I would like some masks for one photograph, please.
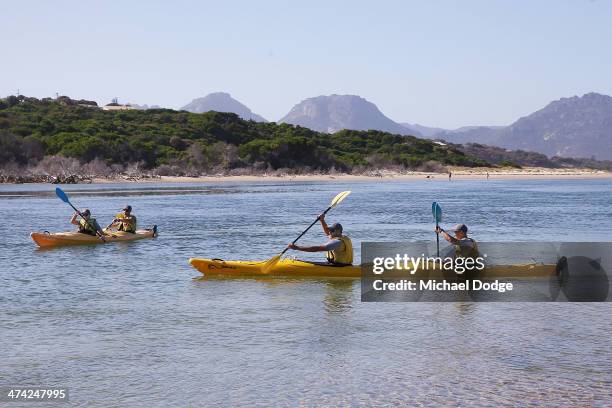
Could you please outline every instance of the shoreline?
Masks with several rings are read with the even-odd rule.
[[[343,174],[308,174],[294,175],[273,173],[256,175],[225,175],[221,174],[192,177],[193,176],[156,176],[144,175],[140,177],[119,176],[110,178],[85,176],[76,183],[59,183],[59,185],[72,184],[96,184],[129,183],[141,184],[154,183],[216,183],[235,182],[239,183],[254,182],[326,182],[413,181],[425,180],[434,182],[439,181],[449,182],[448,173],[420,172],[421,171],[401,172],[382,170],[359,175]],[[487,180],[487,171],[489,175],[488,180],[539,180],[568,179],[612,179],[612,172],[603,170],[585,169],[557,169],[533,167],[518,169],[460,168],[451,168],[452,174],[451,180]],[[44,182],[39,181],[30,183],[26,182],[20,183],[0,182],[0,185],[27,184],[48,184]]]
[[[145,183],[183,183],[206,182],[216,183],[229,182],[256,182],[269,181],[292,182],[314,182],[389,181],[416,181],[423,180],[448,182],[448,173],[412,172],[401,173],[389,171],[381,171],[375,173],[364,175],[336,174],[276,175],[277,174],[263,175],[216,175],[195,177],[181,176],[163,176],[155,178],[132,181],[120,179],[104,179],[94,178],[93,183],[111,183],[122,182]],[[569,179],[612,179],[612,172],[588,169],[557,169],[535,168],[525,168],[523,169],[501,170],[489,170],[489,180],[524,180]],[[453,169],[451,180],[487,180],[487,169]]]

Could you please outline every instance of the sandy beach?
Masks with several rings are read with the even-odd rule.
[[[301,181],[369,181],[375,180],[388,181],[406,181],[427,180],[449,182],[448,173],[409,172],[401,173],[390,171],[378,171],[362,175],[332,174],[286,175],[281,174],[259,175],[217,175],[194,177],[163,176],[155,178],[135,180],[94,178],[93,183],[135,182],[140,183],[156,182],[179,183],[183,182],[187,183],[200,182],[212,183],[217,182],[247,182],[270,181],[292,182]],[[452,169],[452,180],[472,180],[487,179],[487,171],[490,180],[545,179],[612,179],[612,172],[589,169],[553,169],[532,167],[534,168],[510,169],[462,168]]]

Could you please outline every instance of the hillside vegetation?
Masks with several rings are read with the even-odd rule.
[[[447,165],[466,166],[490,166],[486,161],[467,155],[455,147],[443,146],[427,140],[376,131],[342,131],[332,134],[321,133],[294,125],[246,121],[231,113],[210,112],[199,114],[166,109],[103,111],[90,104],[80,103],[65,97],[57,100],[10,96],[0,101],[0,166],[5,168],[34,167],[54,157],[73,158],[82,164],[93,163],[98,167],[118,168],[136,165],[144,169],[154,169],[171,174],[225,172],[240,169],[263,171],[286,169],[297,172],[337,170],[347,172],[385,168],[416,169]]]

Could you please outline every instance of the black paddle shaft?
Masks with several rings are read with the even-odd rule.
[[[314,222],[309,225],[292,243],[293,244],[294,244],[304,235],[319,221],[320,217],[317,217]],[[323,213],[323,215],[327,214],[327,212],[331,210],[332,206],[329,206]],[[280,255],[282,256],[289,248],[287,247],[282,251]]]
[[[437,251],[437,256],[439,259],[440,255],[440,250],[439,246],[440,246],[439,238],[439,234],[437,230],[438,230],[439,224],[437,220],[436,221],[436,233]]]

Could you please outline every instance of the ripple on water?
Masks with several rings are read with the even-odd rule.
[[[306,280],[267,282],[244,280],[212,281],[191,279],[198,275],[186,262],[193,256],[264,260],[277,253],[308,224],[339,190],[353,190],[351,197],[329,215],[330,221],[340,220],[356,243],[368,240],[432,240],[430,204],[434,200],[444,204],[445,223],[466,222],[480,240],[547,240],[573,228],[577,239],[606,240],[612,233],[612,224],[601,208],[612,207],[611,182],[605,181],[534,181],[426,183],[273,183],[235,184],[68,186],[77,205],[90,207],[101,221],[109,220],[126,202],[132,204],[142,224],[159,224],[160,238],[123,245],[88,246],[37,252],[27,234],[35,230],[65,231],[71,210],[53,196],[52,186],[0,186],[0,215],[7,220],[18,212],[29,215],[17,223],[1,223],[0,280],[0,383],[69,386],[73,406],[206,406],[210,405],[427,406],[515,405],[517,401],[528,406],[605,406],[612,399],[610,334],[612,326],[608,304],[521,304],[360,303],[359,282]],[[303,239],[303,243],[319,243],[323,238],[317,226]]]

